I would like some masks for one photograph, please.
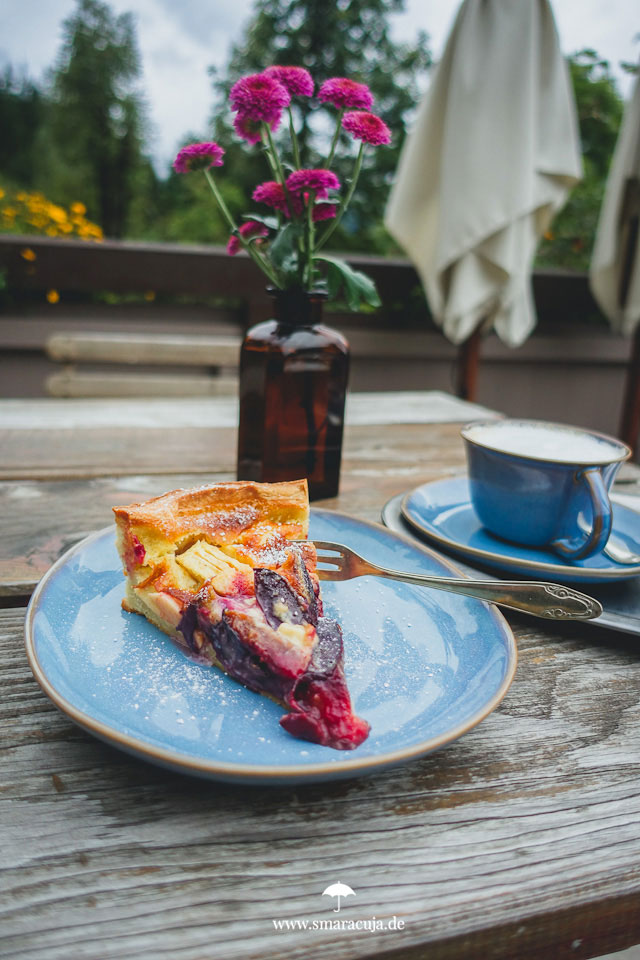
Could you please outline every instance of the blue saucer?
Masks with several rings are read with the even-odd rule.
[[[550,550],[535,549],[501,540],[490,533],[482,526],[471,504],[468,481],[466,475],[428,483],[407,494],[402,503],[402,514],[411,526],[438,546],[471,562],[493,568],[539,578],[567,582],[597,583],[622,580],[640,575],[640,565],[626,565],[617,563],[601,553],[584,560],[568,563]],[[633,552],[640,553],[640,514],[619,504],[613,503],[613,535],[625,542]]]
[[[83,728],[125,751],[172,769],[204,777],[256,785],[299,783],[369,774],[414,759],[455,740],[487,716],[503,698],[515,673],[517,654],[512,632],[497,608],[479,601],[370,576],[347,582],[323,582],[324,611],[341,622],[344,631],[346,672],[356,712],[371,723],[371,736],[355,751],[338,751],[291,737],[280,726],[281,706],[250,691],[220,672],[190,660],[175,643],[140,616],[121,610],[124,582],[113,530],[107,528],[76,545],[50,569],[34,593],[26,620],[26,651],[36,679],[56,705]],[[453,568],[426,548],[379,526],[325,510],[312,509],[310,537],[346,544],[376,562],[399,569],[452,576]]]

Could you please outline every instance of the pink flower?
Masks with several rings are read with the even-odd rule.
[[[256,187],[252,195],[252,199],[256,201],[264,204],[284,214],[286,217],[290,217],[290,213],[285,194],[284,189],[280,183],[275,181],[266,181]],[[302,212],[302,204],[297,201],[297,198],[292,198],[294,202],[294,208],[296,213]]]
[[[309,72],[304,68],[293,66],[270,66],[263,73],[275,79],[285,86],[291,96],[312,96],[314,91],[314,82]]]
[[[336,205],[324,203],[322,204],[318,204],[314,206],[312,217],[314,222],[322,221],[335,218],[337,210]]]
[[[281,184],[275,181],[266,181],[256,187],[252,195],[252,199],[282,212],[286,212],[286,199],[284,190]]]
[[[254,221],[247,221],[239,227],[238,232],[246,241],[254,237],[264,237],[268,236],[268,230],[265,226]],[[233,233],[228,240],[227,249],[228,254],[233,255],[237,254],[242,248],[239,238]]]
[[[290,213],[283,186],[279,183],[275,181],[267,181],[257,186],[252,194],[252,198],[257,202],[261,202],[280,212],[289,219]],[[301,214],[303,210],[303,203],[299,197],[292,195],[291,198],[295,215]]]
[[[233,109],[238,111],[251,120],[257,122],[265,122],[273,126],[278,124],[280,120],[282,109],[290,103],[291,96],[286,87],[277,80],[263,73],[250,75],[242,78],[233,85],[230,92],[230,101]]]
[[[318,96],[321,101],[331,104],[338,108],[352,108],[368,110],[372,106],[374,99],[368,86],[346,78],[330,78],[322,84]]]
[[[375,114],[361,111],[353,111],[345,114],[342,121],[343,128],[352,134],[354,138],[373,145],[385,145],[391,143],[391,133],[386,124]]]
[[[261,130],[260,123],[252,119],[244,113],[240,112],[234,117],[233,124],[235,130],[238,135],[250,143],[255,144],[261,141]]]
[[[178,173],[185,173],[197,170],[203,170],[215,166],[222,166],[224,150],[212,141],[184,146],[178,153],[173,163],[173,169]]]
[[[326,197],[328,190],[338,190],[340,187],[340,182],[338,178],[332,171],[322,168],[314,169],[303,169],[295,171],[289,175],[286,182],[288,190],[292,193],[298,193],[304,190],[308,190],[312,191],[319,197]]]

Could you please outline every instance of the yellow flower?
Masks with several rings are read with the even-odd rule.
[[[35,252],[30,248],[26,248],[21,251],[21,255],[25,260],[30,261],[34,261],[37,256]]]
[[[154,301],[156,297],[156,293],[152,290],[149,290],[144,293],[144,299],[149,302]]]
[[[103,234],[101,228],[84,217],[87,207],[77,200],[67,208],[59,204],[50,202],[42,193],[21,191],[14,194],[10,190],[8,196],[5,189],[0,189],[0,199],[6,196],[5,207],[0,206],[0,222],[5,230],[15,230],[26,233],[34,232],[55,238],[76,235],[93,242],[103,240]],[[29,259],[29,254],[23,254],[24,259]]]
[[[53,204],[49,204],[48,208],[48,212],[51,219],[55,222],[59,224],[65,222],[67,219],[67,214],[65,210],[61,207]]]
[[[47,290],[46,298],[49,303],[54,304],[58,303],[60,299],[60,296],[58,291],[54,289]]]

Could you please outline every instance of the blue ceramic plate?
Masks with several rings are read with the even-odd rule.
[[[35,678],[59,708],[86,730],[135,755],[179,771],[216,779],[264,785],[326,780],[369,773],[419,757],[456,739],[487,716],[503,698],[514,675],[517,657],[514,637],[499,611],[485,603],[369,576],[348,582],[322,583],[325,611],[343,624],[347,678],[357,713],[371,722],[370,738],[354,751],[340,751],[292,738],[279,725],[282,707],[248,690],[215,669],[192,662],[171,640],[141,617],[121,610],[124,581],[111,528],[88,537],[62,557],[41,581],[30,603],[26,623],[26,649]],[[310,537],[345,543],[375,561],[409,571],[451,575],[454,571],[429,551],[381,527],[335,513],[313,509]]]
[[[552,551],[531,548],[507,542],[494,536],[482,526],[471,504],[468,481],[465,475],[425,484],[406,495],[402,503],[402,514],[408,523],[436,545],[465,559],[493,568],[539,578],[571,582],[596,583],[621,580],[640,575],[640,565],[626,565],[615,562],[602,553],[581,561],[567,563]],[[614,502],[612,535],[623,541],[633,552],[640,553],[640,514]]]

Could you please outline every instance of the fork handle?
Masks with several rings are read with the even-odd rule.
[[[558,620],[584,620],[596,618],[604,611],[601,604],[593,598],[562,584],[537,581],[493,581],[444,578],[399,572],[376,566],[375,575],[483,600],[545,619]]]

